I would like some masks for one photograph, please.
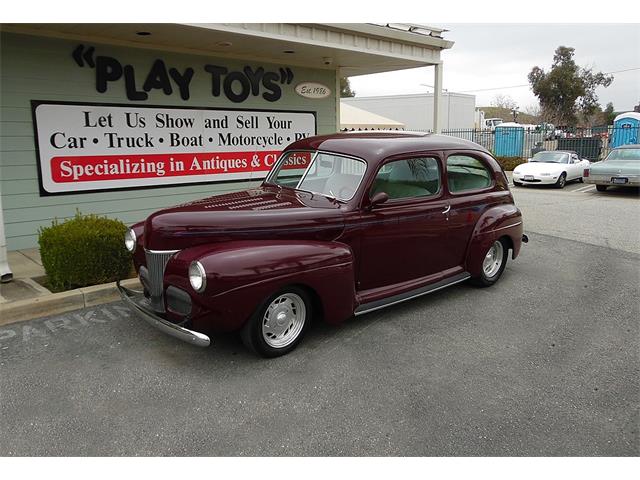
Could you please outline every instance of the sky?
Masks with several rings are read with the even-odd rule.
[[[432,25],[448,29],[443,38],[456,42],[452,49],[444,50],[443,88],[456,92],[462,92],[476,95],[476,106],[488,106],[497,94],[508,95],[516,101],[520,110],[537,104],[537,100],[528,86],[515,88],[495,88],[528,84],[527,76],[533,66],[539,66],[547,72],[550,67],[555,49],[561,45],[575,48],[575,61],[582,67],[593,67],[596,71],[609,72],[637,68],[633,71],[614,73],[614,82],[607,88],[598,87],[597,91],[599,102],[603,107],[609,102],[613,102],[615,111],[629,111],[640,102],[640,24],[447,24],[440,23]],[[415,69],[361,76],[351,78],[351,85],[357,96],[370,96],[430,92],[431,88],[420,86],[421,82],[433,86],[433,66]],[[484,91],[477,89],[495,89]]]

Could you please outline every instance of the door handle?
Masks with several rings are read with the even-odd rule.
[[[450,205],[447,205],[445,209],[442,212],[442,214],[446,214],[450,211],[451,207]]]

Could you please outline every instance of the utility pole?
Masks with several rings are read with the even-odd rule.
[[[513,116],[513,119],[514,123],[517,123],[517,118],[518,112],[517,107],[518,109],[517,105],[511,112]]]

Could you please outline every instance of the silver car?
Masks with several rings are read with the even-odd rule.
[[[611,151],[603,161],[591,164],[589,169],[585,169],[584,176],[584,182],[588,183],[595,184],[598,191],[605,191],[608,186],[640,187],[640,145],[625,145],[616,148]]]

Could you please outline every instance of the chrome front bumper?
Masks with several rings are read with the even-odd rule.
[[[142,292],[138,292],[124,287],[118,282],[116,282],[117,287],[124,302],[128,307],[131,310],[139,317],[155,328],[162,331],[167,334],[186,342],[201,347],[205,347],[209,346],[211,342],[209,337],[201,333],[190,330],[174,324],[159,316],[152,310],[142,303],[147,301]]]

